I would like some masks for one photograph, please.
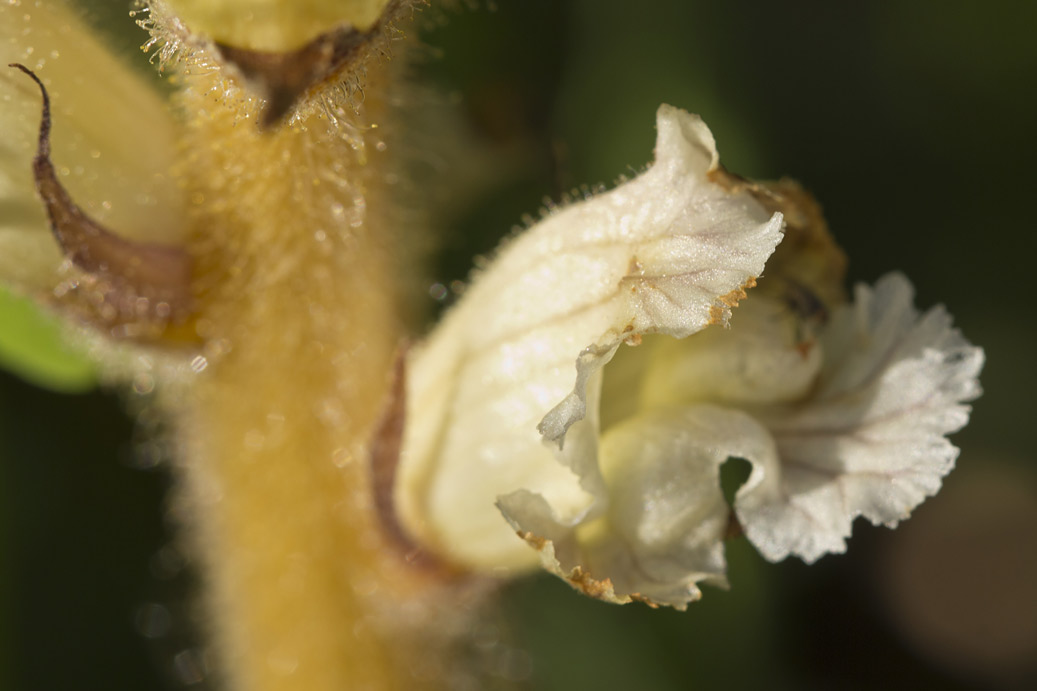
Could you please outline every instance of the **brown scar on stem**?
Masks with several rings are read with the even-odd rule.
[[[366,31],[359,31],[348,25],[318,36],[298,50],[286,52],[261,51],[238,48],[219,42],[215,44],[222,58],[236,66],[245,79],[255,82],[265,93],[267,102],[259,121],[261,129],[269,129],[281,122],[289,112],[302,94],[332,78],[362,57],[372,41],[380,35],[401,5],[400,0],[395,0],[387,5],[378,21]]]
[[[33,173],[37,191],[45,206],[53,234],[66,256],[79,268],[107,287],[103,297],[106,304],[115,305],[117,314],[106,321],[118,322],[120,317],[132,321],[143,317],[165,322],[181,322],[193,312],[193,298],[191,290],[192,260],[183,249],[171,246],[130,241],[115,234],[88,216],[71,198],[59,181],[51,161],[50,134],[52,124],[48,91],[38,76],[23,64],[13,63],[8,66],[18,69],[30,77],[39,87],[42,95],[42,110],[37,149],[33,162]],[[141,299],[145,301],[143,311]]]

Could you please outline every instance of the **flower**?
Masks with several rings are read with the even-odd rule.
[[[757,198],[796,208],[790,199],[732,178],[721,169],[711,133],[697,116],[663,105],[657,115],[656,163],[643,174],[598,197],[558,210],[504,246],[493,264],[477,276],[459,303],[408,360],[406,425],[394,498],[400,520],[413,539],[442,558],[476,569],[526,569],[537,562],[591,596],[618,603],[637,600],[680,608],[701,596],[697,583],[726,584],[723,545],[731,513],[719,486],[719,468],[730,456],[749,460],[753,470],[732,507],[748,539],[771,561],[795,554],[808,562],[843,549],[856,515],[892,527],[938,487],[958,453],[944,436],[965,425],[984,355],[954,331],[942,307],[918,315],[907,279],[892,273],[823,320],[791,299],[811,291],[795,283],[802,256],[780,262],[773,289],[757,289],[724,327],[782,238],[783,216],[766,210]]]

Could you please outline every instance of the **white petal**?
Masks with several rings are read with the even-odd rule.
[[[861,514],[873,523],[893,526],[939,489],[942,477],[952,469],[958,451],[944,436],[965,426],[971,408],[961,404],[980,395],[977,377],[983,362],[982,350],[970,345],[951,325],[950,316],[939,306],[920,316],[912,305],[913,292],[907,279],[897,273],[882,278],[873,289],[858,285],[854,304],[839,309],[820,337],[826,358],[814,394],[802,405],[755,411],[774,436],[781,456],[781,475],[751,480],[738,492],[735,507],[748,537],[767,558],[775,561],[794,553],[809,562],[828,552],[843,552],[853,519]]]
[[[552,508],[552,518],[571,524],[582,520],[603,489],[597,465],[597,391],[601,369],[622,342],[653,332],[685,337],[712,322],[725,322],[744,285],[752,283],[781,237],[781,215],[770,216],[747,194],[731,194],[706,178],[717,162],[712,137],[698,117],[664,105],[659,111],[656,163],[641,176],[593,199],[557,211],[505,247],[490,269],[477,278],[460,303],[409,362],[407,425],[396,500],[403,523],[420,541],[465,564],[479,566],[527,566],[532,556],[492,507],[496,496],[523,489],[542,495]],[[572,426],[562,460],[573,472],[558,463],[556,454],[542,444],[536,425],[559,447]]]
[[[587,594],[618,604],[636,600],[683,609],[687,603],[699,599],[698,582],[726,586],[723,540],[727,531],[730,513],[719,484],[719,467],[731,456],[751,460],[755,476],[777,473],[777,454],[771,437],[761,425],[744,413],[708,406],[699,406],[641,414],[608,431],[601,440],[601,465],[610,503],[604,516],[575,527],[552,521],[542,498],[525,491],[501,499],[502,510],[540,554],[544,566]]]
[[[125,237],[163,243],[177,242],[186,228],[180,192],[168,174],[175,155],[175,124],[160,96],[147,80],[109,53],[95,33],[61,2],[0,2],[0,44],[5,56],[0,68],[0,205],[5,212],[0,220],[0,278],[25,291],[50,291],[58,281],[62,255],[50,232],[42,203],[36,195],[32,174],[41,110],[40,90],[27,76],[5,64],[17,61],[36,71],[49,89],[53,110],[52,162],[73,199],[93,218]]]

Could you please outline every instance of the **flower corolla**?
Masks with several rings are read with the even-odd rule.
[[[938,488],[958,453],[945,437],[968,422],[967,401],[976,397],[983,354],[955,331],[942,307],[918,314],[909,281],[898,273],[885,276],[873,287],[859,286],[849,304],[819,299],[828,286],[802,267],[825,261],[796,238],[774,276],[765,276],[765,265],[783,238],[782,198],[721,169],[711,131],[696,116],[666,105],[658,110],[655,161],[644,173],[599,196],[557,210],[506,245],[434,331],[407,355],[405,423],[392,497],[397,519],[411,540],[440,559],[478,570],[512,574],[540,564],[588,595],[619,603],[635,600],[681,608],[700,597],[699,583],[726,586],[724,540],[736,528],[770,561],[795,555],[809,562],[828,552],[842,552],[856,516],[892,527]],[[720,466],[729,458],[746,459],[753,469],[729,507],[719,485]]]

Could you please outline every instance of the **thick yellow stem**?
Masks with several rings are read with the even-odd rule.
[[[217,656],[231,689],[254,691],[414,688],[396,646],[389,647],[376,615],[380,603],[415,597],[422,584],[383,543],[371,509],[364,446],[382,405],[391,361],[400,337],[393,242],[380,140],[383,111],[370,87],[362,118],[346,108],[336,120],[316,116],[268,133],[226,103],[216,78],[190,77],[182,98],[189,118],[180,173],[194,212],[191,248],[197,262],[198,330],[208,344],[204,368],[179,409],[184,504],[201,559]]]

